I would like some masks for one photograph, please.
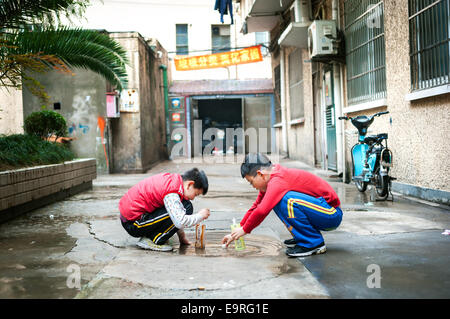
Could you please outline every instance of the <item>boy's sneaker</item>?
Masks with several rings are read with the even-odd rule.
[[[284,241],[284,245],[291,248],[295,247],[297,243],[296,242],[294,238],[290,239]]]
[[[286,249],[286,253],[287,255],[293,257],[303,257],[312,255],[317,254],[321,254],[326,252],[326,247],[323,241],[322,243],[315,247],[309,248],[304,247],[297,245],[295,247]]]
[[[144,237],[143,237],[137,242],[137,246],[141,247],[140,248],[157,251],[170,251],[174,248],[170,245],[165,244],[161,245],[158,245],[148,238]]]

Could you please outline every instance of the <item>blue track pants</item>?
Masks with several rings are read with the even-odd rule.
[[[324,241],[320,231],[323,230],[327,231],[335,229],[340,225],[342,218],[342,211],[339,207],[335,208],[329,205],[323,197],[317,198],[299,192],[289,191],[273,209],[282,222],[284,223],[294,238],[297,244],[304,247],[309,248],[315,247]]]

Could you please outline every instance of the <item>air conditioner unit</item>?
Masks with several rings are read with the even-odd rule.
[[[212,34],[218,36],[230,36],[230,26],[228,25],[215,25],[217,26],[212,26]]]
[[[219,32],[220,36],[230,36],[230,28],[227,24],[226,26],[222,26],[221,25],[220,30]]]
[[[339,42],[337,36],[337,29],[335,20],[314,20],[308,29],[308,47],[311,58],[317,57],[321,57],[329,55],[337,55],[338,53]]]

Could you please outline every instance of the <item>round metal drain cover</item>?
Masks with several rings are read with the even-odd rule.
[[[235,250],[234,241],[226,248],[222,248],[221,242],[223,237],[229,233],[227,232],[211,231],[206,231],[206,243],[205,248],[201,249],[199,248],[195,248],[195,237],[193,240],[191,234],[187,233],[190,238],[191,245],[182,245],[174,249],[174,253],[178,253],[180,255],[184,255],[208,257],[218,257],[231,256],[235,257],[246,256],[278,256],[282,247],[281,243],[276,239],[272,237],[260,235],[247,235],[244,237],[246,249],[239,251]]]

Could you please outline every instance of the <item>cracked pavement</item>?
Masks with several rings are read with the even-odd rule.
[[[282,241],[291,236],[272,212],[253,233],[245,237],[247,248],[244,252],[221,248],[220,239],[228,232],[233,217],[239,220],[254,201],[258,193],[239,175],[239,164],[204,164],[164,162],[158,164],[145,174],[129,174],[100,175],[94,182],[93,189],[36,210],[0,225],[0,298],[181,298],[185,299],[226,298],[256,299],[267,298],[450,298],[449,237],[441,234],[450,227],[449,207],[409,199],[396,194],[393,202],[371,202],[369,194],[359,194],[353,185],[343,184],[325,172],[316,170],[297,161],[283,160],[283,165],[309,170],[327,179],[338,192],[344,213],[343,222],[337,230],[324,233],[328,250],[326,254],[304,258],[286,258]],[[194,212],[206,207],[211,209],[211,215],[206,224],[206,249],[198,250],[192,246],[179,246],[176,235],[173,239],[174,251],[169,253],[146,251],[134,246],[138,239],[130,237],[123,229],[118,218],[118,202],[128,188],[150,175],[165,171],[181,173],[195,165],[204,169],[209,178],[210,188],[207,196],[194,199]],[[369,288],[367,283],[369,278],[368,265],[378,265],[381,272],[381,288]],[[195,235],[192,228],[185,230],[193,244]],[[79,286],[73,284],[75,276],[79,276]]]

